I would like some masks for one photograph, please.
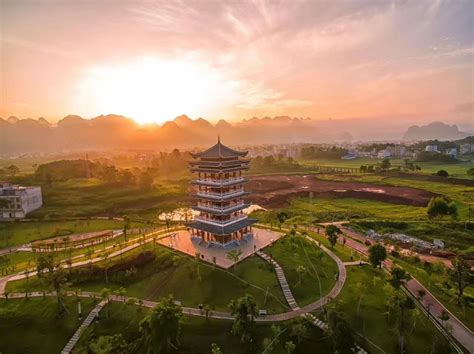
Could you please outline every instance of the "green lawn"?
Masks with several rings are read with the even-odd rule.
[[[0,353],[16,354],[35,353],[42,354],[59,353],[66,344],[79,325],[77,310],[76,300],[72,298],[66,298],[65,302],[69,312],[58,318],[57,315],[57,302],[55,298],[32,298],[28,300],[20,299],[0,300]],[[87,315],[93,307],[93,300],[81,299],[83,317]]]
[[[98,269],[93,276],[87,275],[87,266],[83,268],[80,278],[74,275],[70,277],[72,284],[70,289],[79,288],[84,291],[94,291],[99,292],[102,288],[107,287],[114,289],[124,286],[127,288],[127,295],[145,299],[156,300],[164,296],[171,294],[185,306],[196,306],[200,304],[207,304],[213,309],[228,310],[227,306],[231,300],[248,293],[254,296],[260,308],[265,308],[270,313],[282,312],[288,309],[275,274],[266,262],[255,256],[248,258],[237,265],[236,269],[226,271],[203,262],[196,263],[193,258],[178,254],[162,246],[153,247],[146,245],[129,252],[122,258],[118,257],[113,259],[113,263],[127,263],[139,253],[144,250],[155,253],[156,259],[139,270],[132,278],[124,280],[123,274],[115,279],[111,273],[109,285],[105,284],[103,270]],[[11,292],[24,292],[26,288],[26,279],[7,283],[7,289]],[[28,282],[30,290],[44,288],[44,284],[40,283],[36,277],[31,277]],[[198,275],[198,264],[200,278]]]
[[[182,326],[180,342],[178,353],[188,353],[195,354],[210,353],[211,343],[216,343],[222,350],[226,354],[263,353],[264,349],[263,338],[273,338],[270,324],[257,324],[255,328],[253,344],[247,345],[240,343],[239,339],[231,334],[232,322],[214,319],[207,319],[203,317],[185,317]],[[150,310],[145,308],[114,303],[110,305],[110,318],[106,319],[103,312],[99,324],[95,323],[82,336],[73,353],[78,354],[86,353],[90,342],[101,336],[121,333],[129,343],[140,337],[139,323]],[[298,345],[296,353],[307,353],[316,351],[324,353],[329,353],[328,341],[324,339],[321,332],[313,328],[310,331],[310,337]],[[286,331],[281,336],[278,344],[268,353],[277,354],[285,354],[284,343],[290,340]],[[144,353],[144,348],[138,348],[135,352]],[[280,328],[284,329],[287,323],[279,323]]]
[[[347,316],[350,323],[358,332],[376,345],[370,345],[370,352],[377,353],[382,352],[377,346],[387,353],[398,353],[397,345],[398,339],[387,319],[387,296],[385,276],[383,271],[374,269],[369,266],[354,266],[348,268],[348,277],[345,285],[337,300],[341,309]],[[423,314],[416,315],[416,326],[414,331],[406,337],[406,347],[407,353],[430,353],[436,346],[436,353],[450,353],[447,342],[434,326]],[[360,302],[360,317],[357,313]]]
[[[334,260],[313,243],[300,236],[287,236],[277,242],[271,246],[264,249],[264,252],[271,256],[283,268],[285,275],[296,301],[300,307],[313,302],[325,295],[331,290],[335,283],[335,275],[337,271],[337,266]],[[306,270],[301,276],[301,283],[297,268],[302,265]]]
[[[43,202],[43,207],[28,216],[32,218],[56,218],[86,216],[121,216],[126,215],[142,217],[152,220],[156,219],[160,212],[176,208],[181,203],[187,200],[186,192],[188,184],[188,179],[172,180],[156,180],[151,190],[142,189],[135,186],[124,186],[106,184],[96,178],[82,179],[72,179],[62,182],[53,182],[50,186],[36,180],[31,176],[17,178],[16,182],[25,185],[38,185],[42,186]]]
[[[455,163],[433,162],[413,162],[417,165],[421,167],[421,174],[432,174],[442,169],[447,171],[451,177],[469,179],[473,179],[474,177],[467,175],[467,170],[474,166],[474,162],[461,160]],[[297,160],[298,163],[304,166],[324,166],[337,167],[358,168],[362,165],[376,165],[382,161],[381,159],[361,158],[351,160],[333,159]],[[404,166],[404,163],[403,159],[390,159],[392,167]]]
[[[71,234],[95,231],[123,229],[123,221],[105,220],[73,220],[71,221],[51,221],[31,222],[9,223],[0,223],[0,248],[23,244],[36,240],[44,239],[61,236],[66,236]]]

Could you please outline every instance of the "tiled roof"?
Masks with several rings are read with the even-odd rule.
[[[204,231],[214,234],[219,235],[227,235],[251,225],[255,223],[258,220],[252,219],[247,218],[232,224],[225,226],[219,226],[211,224],[206,223],[201,221],[194,221],[187,224],[188,227],[193,228]]]

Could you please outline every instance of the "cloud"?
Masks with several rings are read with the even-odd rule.
[[[77,51],[73,51],[65,50],[61,48],[50,45],[41,44],[31,41],[19,38],[12,37],[6,36],[8,37],[1,37],[0,41],[6,44],[24,48],[33,51],[41,52],[41,53],[54,55],[67,58],[76,58],[81,54]]]

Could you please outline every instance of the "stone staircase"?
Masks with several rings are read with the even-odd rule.
[[[283,270],[279,264],[268,255],[260,250],[256,252],[257,255],[269,263],[274,267],[276,274],[286,300],[290,307],[293,311],[301,309],[296,302],[287,281],[285,276]]]
[[[72,350],[79,340],[82,333],[93,321],[105,305],[106,303],[105,299],[98,304],[95,307],[88,315],[81,325],[80,326],[73,335],[69,341],[61,352],[61,354],[67,354],[71,353]]]

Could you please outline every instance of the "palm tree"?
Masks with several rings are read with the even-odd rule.
[[[105,307],[106,305],[106,317],[108,320],[109,316],[109,306],[108,306],[110,299],[111,290],[107,288],[103,288],[100,293],[100,298],[106,302]]]
[[[300,285],[302,282],[302,275],[308,270],[303,265],[299,265],[296,269],[296,271],[298,275],[298,284],[296,285]]]
[[[181,306],[176,304],[171,296],[159,302],[156,306],[140,323],[140,330],[147,352],[155,354],[157,353],[168,352],[172,350],[176,350],[179,345],[179,338],[181,331],[181,326],[183,319],[183,315]]]
[[[238,250],[234,249],[235,250],[231,250],[226,254],[228,259],[233,262],[233,265],[235,269],[236,265],[240,258],[242,254],[242,252],[239,248]]]

